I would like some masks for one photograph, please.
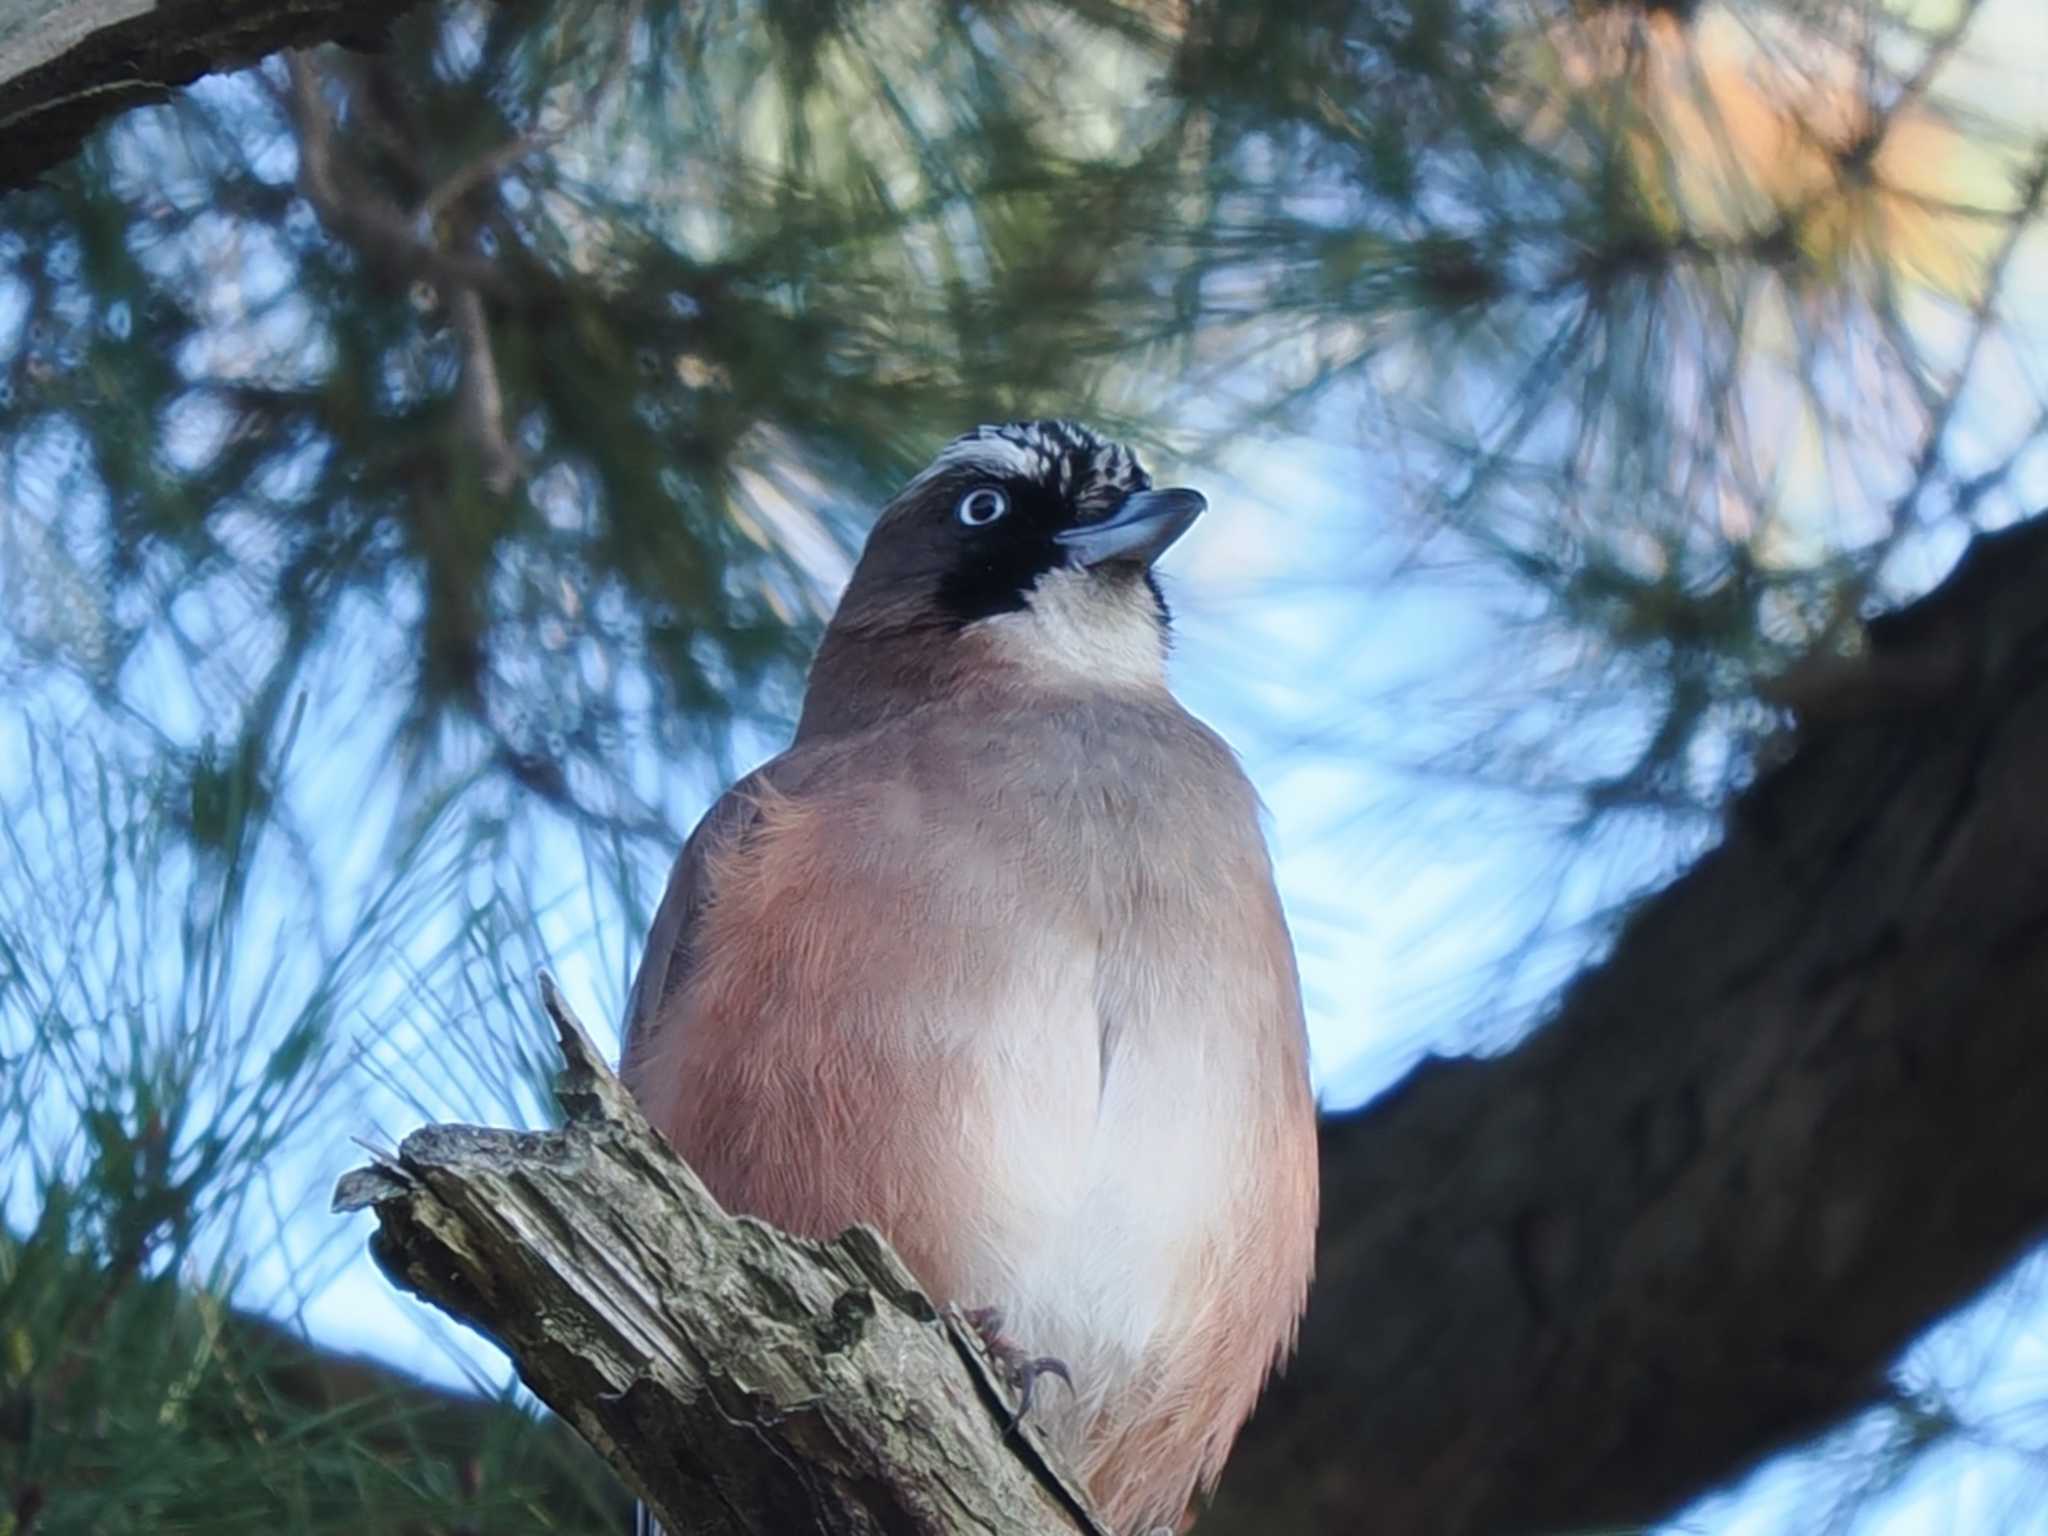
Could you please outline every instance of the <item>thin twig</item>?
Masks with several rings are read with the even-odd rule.
[[[431,231],[449,207],[474,188],[504,173],[520,162],[553,146],[590,121],[624,72],[640,17],[642,0],[629,0],[618,26],[611,51],[598,78],[576,110],[570,112],[554,128],[533,130],[492,148],[455,170],[427,193],[418,206],[415,217],[420,226]]]
[[[459,408],[464,427],[481,457],[484,482],[493,493],[503,497],[516,485],[522,470],[522,457],[506,432],[504,398],[482,299],[474,288],[460,287],[450,297],[450,315],[460,346],[462,360]]]
[[[514,297],[514,287],[492,263],[446,251],[420,238],[406,215],[365,187],[346,183],[335,147],[334,124],[322,99],[320,75],[307,53],[295,50],[286,55],[291,84],[289,103],[298,138],[301,188],[330,229],[388,266],[450,288],[470,287],[502,297]]]

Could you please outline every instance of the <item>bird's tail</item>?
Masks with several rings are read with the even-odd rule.
[[[634,1515],[632,1536],[666,1536],[663,1528],[644,1505],[636,1501],[634,1508]]]

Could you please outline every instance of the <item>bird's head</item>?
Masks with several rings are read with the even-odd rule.
[[[998,673],[1058,686],[1163,687],[1168,612],[1150,566],[1204,511],[1205,497],[1190,489],[1156,489],[1133,452],[1074,422],[1047,420],[984,426],[953,441],[887,505],[871,533],[828,633],[811,691],[939,685],[944,678]],[[807,699],[806,724],[840,712],[834,700]]]

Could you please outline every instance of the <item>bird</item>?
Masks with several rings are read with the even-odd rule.
[[[1229,745],[1180,705],[1167,683],[1171,615],[1152,564],[1207,507],[1197,490],[1155,487],[1133,450],[1073,421],[986,424],[952,441],[880,511],[815,654],[790,747],[733,785],[703,817],[676,860],[630,991],[621,1073],[647,1115],[725,1207],[822,1241],[859,1222],[878,1227],[937,1302],[967,1311],[1022,1390],[1033,1420],[1117,1533],[1186,1530],[1268,1379],[1292,1351],[1312,1269],[1318,1195],[1314,1108],[1298,973],[1253,787]]]

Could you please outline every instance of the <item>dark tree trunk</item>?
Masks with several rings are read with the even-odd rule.
[[[1889,1364],[1914,1335],[1995,1278],[2048,1230],[2048,521],[1979,541],[1955,576],[1928,600],[1873,625],[1867,655],[1797,679],[1802,725],[1788,758],[1732,809],[1724,845],[1645,906],[1526,1044],[1497,1060],[1430,1061],[1366,1110],[1326,1123],[1324,1247],[1300,1357],[1247,1433],[1204,1534],[1370,1530],[1379,1535],[1578,1531],[1654,1520],[1781,1448],[1885,1397]]]

